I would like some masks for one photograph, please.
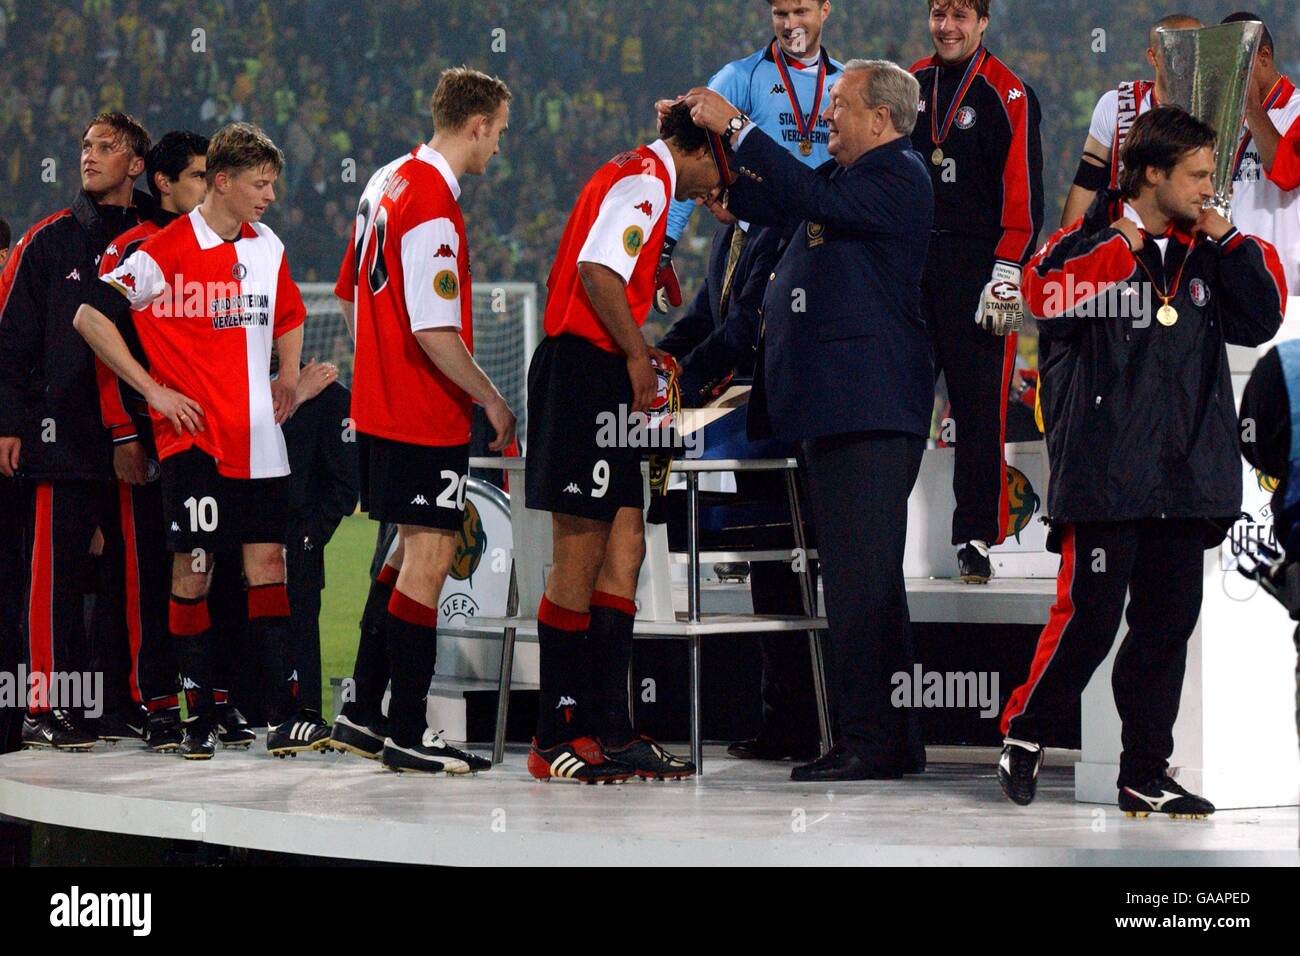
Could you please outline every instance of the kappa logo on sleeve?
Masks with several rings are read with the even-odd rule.
[[[445,257],[453,258],[456,256],[448,244],[442,243],[434,254],[434,258]]]
[[[453,300],[458,296],[459,287],[456,275],[451,270],[442,270],[435,277],[433,281],[433,288],[437,295],[446,300]]]
[[[634,258],[638,256],[644,243],[644,234],[641,228],[637,226],[632,226],[625,231],[622,238],[624,248],[626,253],[630,256]]]
[[[1008,92],[1007,102],[1010,103],[1024,96],[1023,91],[1017,88],[1014,88]]]
[[[647,200],[633,206],[634,208],[644,213],[647,217],[651,217],[653,214],[653,205]]]

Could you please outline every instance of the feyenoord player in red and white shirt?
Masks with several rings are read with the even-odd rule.
[[[643,492],[638,448],[612,443],[602,421],[637,423],[628,415],[647,411],[656,395],[656,376],[650,360],[672,361],[646,344],[640,332],[655,294],[655,273],[667,226],[666,210],[671,199],[713,200],[719,194],[726,161],[710,147],[709,133],[695,126],[684,103],[671,109],[661,123],[662,140],[616,155],[591,177],[572,210],[549,278],[544,338],[531,360],[528,388],[529,414],[525,500],[528,507],[553,513],[554,562],[538,612],[540,663],[539,722],[528,764],[534,778],[616,783],[633,775],[671,779],[695,773],[695,765],[670,755],[631,727],[627,692],[637,581],[644,553]]]
[[[1232,203],[1232,222],[1244,233],[1261,237],[1275,247],[1283,263],[1288,289],[1300,295],[1300,92],[1291,80],[1277,71],[1272,33],[1265,27],[1247,95],[1246,130],[1237,148]],[[1223,23],[1259,20],[1253,13],[1233,13]]]
[[[1200,20],[1184,14],[1173,14],[1160,19],[1151,29],[1146,57],[1155,72],[1155,81],[1127,81],[1102,95],[1095,107],[1079,167],[1064,206],[1060,224],[1062,228],[1071,225],[1085,214],[1102,188],[1117,189],[1121,167],[1119,156],[1129,131],[1138,117],[1168,99],[1163,64],[1157,37],[1159,30],[1195,29],[1204,26]]]
[[[180,751],[187,759],[210,759],[218,742],[208,633],[211,627],[206,600],[213,553],[241,548],[247,588],[250,630],[262,656],[263,701],[269,717],[268,751],[283,754],[295,750],[287,650],[289,612],[283,559],[289,467],[280,424],[294,408],[305,308],[290,275],[282,242],[259,220],[275,197],[273,185],[284,164],[279,149],[258,128],[239,122],[223,128],[211,139],[206,166],[207,193],[201,205],[160,231],[98,283],[90,283],[74,323],[103,362],[145,398],[151,409],[161,471],[168,550],[173,552],[170,628],[191,709]],[[129,312],[150,365],[147,370],[134,358],[114,322]],[[272,344],[280,356],[280,375],[272,382],[269,374]]]
[[[435,132],[431,140],[375,172],[362,195],[353,234],[335,290],[355,331],[356,347],[351,414],[364,441],[361,449],[362,505],[374,520],[398,524],[399,545],[370,586],[354,673],[354,687],[333,727],[331,747],[382,761],[390,770],[461,773],[490,769],[490,761],[447,745],[426,723],[426,695],[435,670],[437,601],[455,554],[456,533],[462,528],[467,477],[472,403],[481,402],[497,437],[489,447],[498,452],[514,441],[515,415],[473,357],[472,304],[468,242],[459,203],[461,176],[483,174],[508,124],[510,91],[501,80],[467,68],[444,70],[431,102]],[[392,688],[386,723],[379,706],[390,679]]]

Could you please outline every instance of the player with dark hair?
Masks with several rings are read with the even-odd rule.
[[[112,438],[121,534],[113,543],[118,586],[100,598],[116,603],[126,628],[131,713],[118,713],[109,708],[100,722],[99,737],[107,740],[144,736],[148,747],[159,752],[175,750],[181,741],[177,664],[168,629],[171,560],[165,541],[158,458],[146,401],[96,358],[102,419]],[[108,275],[154,234],[198,205],[204,197],[208,138],[189,131],[170,131],[154,144],[145,157],[146,183],[158,205],[145,220],[111,241],[99,263],[99,276]],[[138,362],[148,364],[132,323],[126,321],[119,329]],[[238,734],[245,745],[255,736],[245,727]]]
[[[52,701],[48,694],[52,674],[85,670],[88,662],[83,607],[83,586],[92,573],[90,550],[98,529],[116,524],[110,441],[99,416],[93,358],[72,324],[86,284],[95,278],[98,259],[113,238],[135,223],[151,205],[148,195],[133,192],[132,181],[143,171],[150,142],[144,127],[123,112],[96,115],[81,135],[81,189],[70,206],[36,223],[18,242],[0,280],[0,474],[11,478],[17,473],[30,480],[33,492],[24,561],[30,568],[27,609],[30,672],[34,679],[22,735],[25,746],[89,750],[97,738],[71,714],[68,701]]]
[[[1114,89],[1103,94],[1096,104],[1076,176],[1064,204],[1060,226],[1072,225],[1087,211],[1099,191],[1107,188],[1116,189],[1122,165],[1122,149],[1133,124],[1140,115],[1168,100],[1163,55],[1157,38],[1160,30],[1196,29],[1204,26],[1200,20],[1183,12],[1162,17],[1150,28],[1146,58],[1155,73],[1155,81],[1139,80],[1122,82]]]
[[[438,598],[455,555],[456,533],[463,525],[473,402],[481,403],[496,435],[489,448],[500,452],[514,440],[515,415],[474,359],[469,244],[459,201],[463,176],[484,174],[508,126],[510,91],[502,80],[464,67],[444,70],[432,98],[433,138],[374,173],[361,196],[353,234],[334,289],[355,329],[356,349],[351,415],[361,436],[361,502],[373,520],[398,524],[399,546],[373,579],[363,615],[352,690],[334,724],[329,746],[381,761],[389,770],[460,774],[490,769],[489,760],[453,747],[426,724],[426,697],[436,666]],[[380,704],[390,679],[392,688],[386,722]]]
[[[221,724],[214,703],[207,594],[213,554],[236,550],[242,553],[251,634],[261,661],[262,697],[268,719],[267,750],[278,756],[321,747],[325,739],[304,740],[295,734],[288,656],[289,614],[283,553],[287,517],[288,461],[280,423],[291,413],[295,399],[305,310],[279,239],[259,220],[275,198],[274,183],[284,163],[279,148],[256,127],[238,122],[218,130],[208,147],[205,175],[207,190],[202,204],[155,234],[100,282],[89,284],[74,323],[102,360],[148,401],[160,460],[166,543],[173,555],[169,625],[190,709],[179,751],[188,759],[209,759],[216,750]],[[147,370],[132,354],[116,325],[129,314],[149,362]],[[284,363],[274,382],[268,371],[273,343]]]
[[[1294,83],[1278,70],[1273,36],[1265,25],[1246,98],[1246,131],[1237,147],[1232,200],[1232,220],[1242,231],[1265,238],[1278,250],[1292,295],[1300,292],[1300,96]],[[1261,21],[1254,13],[1242,12],[1229,15],[1223,22]]]
[[[656,398],[657,380],[651,357],[667,365],[673,359],[648,345],[640,332],[655,293],[655,277],[671,199],[712,201],[730,181],[723,143],[693,123],[686,103],[674,106],[660,122],[661,139],[613,157],[593,174],[574,204],[547,283],[546,336],[531,359],[528,387],[528,431],[525,500],[529,508],[552,512],[554,562],[538,612],[540,656],[539,722],[527,766],[534,777],[588,782],[621,781],[629,777],[678,778],[695,773],[694,764],[671,755],[633,729],[629,717],[628,685],[637,580],[644,555],[643,490],[639,450],[602,439],[601,420],[627,421],[629,432]]]
[[[1126,140],[1118,193],[1103,191],[1085,217],[1056,233],[1026,268],[1025,298],[1051,348],[1043,373],[1042,400],[1052,471],[1048,507],[1052,528],[1049,545],[1061,554],[1056,603],[1041,636],[1025,683],[1011,694],[1001,717],[1005,739],[997,776],[1006,797],[1021,806],[1033,801],[1043,753],[1113,644],[1126,603],[1129,629],[1115,657],[1112,684],[1122,730],[1118,804],[1128,814],[1206,815],[1215,811],[1209,801],[1190,793],[1167,774],[1189,640],[1201,612],[1205,549],[1218,546],[1241,509],[1242,479],[1227,343],[1255,347],[1276,335],[1287,290],[1276,252],[1266,241],[1242,233],[1205,203],[1213,196],[1215,130],[1179,108],[1162,107],[1140,116]]]
[[[936,202],[934,226],[923,285],[922,312],[931,334],[938,373],[944,373],[956,433],[953,486],[955,501],[950,541],[956,547],[959,578],[966,583],[984,584],[994,574],[988,548],[1005,540],[1009,509],[1004,450],[1008,394],[1023,311],[1020,287],[1022,266],[1032,254],[1043,219],[1041,112],[1034,89],[984,46],[991,0],[926,0],[934,53],[911,67],[921,86],[921,118],[912,133],[912,146],[928,160]]]

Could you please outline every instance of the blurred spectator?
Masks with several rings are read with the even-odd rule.
[[[476,240],[475,276],[487,280],[544,282],[572,200],[594,168],[629,142],[654,138],[653,100],[705,82],[717,64],[733,59],[771,35],[767,5],[729,0],[698,0],[651,6],[575,0],[484,0],[474,5],[446,5],[435,21],[423,0],[280,0],[276,4],[204,0],[52,0],[40,4],[0,0],[0,42],[7,80],[0,88],[0,203],[15,230],[25,230],[58,191],[76,155],[55,148],[100,103],[125,104],[155,130],[194,126],[207,135],[228,120],[244,118],[264,125],[286,152],[286,168],[267,222],[287,235],[299,281],[333,281],[361,187],[377,164],[427,139],[427,102],[441,68],[462,63],[500,74],[515,91],[510,134],[521,148],[463,196],[463,210]],[[1164,0],[1101,0],[1086,4],[998,0],[993,5],[995,52],[1011,53],[1042,101],[1048,221],[1055,221],[1077,164],[1079,147],[1097,97],[1120,80],[1144,73],[1146,26],[1170,10]],[[867,0],[837,4],[832,54],[839,58],[884,57],[908,64],[930,51],[926,23],[912,4]],[[1295,0],[1257,0],[1253,7],[1273,26],[1279,51],[1300,51]],[[692,226],[675,253],[688,302],[704,270],[709,231]],[[1210,22],[1224,13],[1208,0],[1187,0],[1178,6]],[[41,178],[47,157],[58,161],[56,182]],[[355,180],[342,181],[345,158],[355,161]],[[194,29],[205,30],[204,50],[194,50]],[[496,27],[504,29],[505,50],[494,49]],[[1278,64],[1293,75],[1300,63]]]

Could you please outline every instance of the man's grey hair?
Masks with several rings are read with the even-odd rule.
[[[866,71],[868,75],[860,91],[868,108],[887,107],[895,130],[902,135],[911,135],[917,121],[920,92],[919,83],[914,76],[893,62],[885,60],[853,59],[844,64],[844,73]]]

